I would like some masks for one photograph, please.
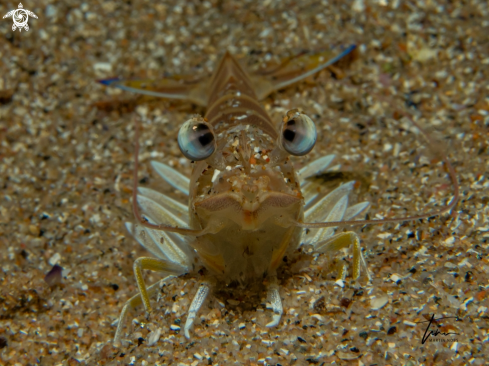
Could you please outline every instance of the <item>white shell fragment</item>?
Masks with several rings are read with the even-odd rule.
[[[150,346],[151,346],[158,342],[162,332],[161,328],[156,328],[156,329],[149,333],[148,336],[147,345]]]
[[[345,284],[343,280],[341,279],[339,279],[335,281],[335,284],[340,287],[343,288],[344,288]]]
[[[57,265],[61,258],[61,255],[58,253],[55,253],[48,261],[48,263],[52,266]]]
[[[388,296],[384,295],[386,296],[376,297],[372,298],[370,301],[371,306],[372,310],[378,310],[384,307],[388,302]]]

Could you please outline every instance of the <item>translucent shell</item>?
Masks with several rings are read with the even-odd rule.
[[[184,156],[191,160],[196,161],[205,160],[213,154],[216,148],[216,144],[214,132],[212,126],[207,123],[202,117],[198,116],[187,120],[180,129],[178,135],[178,144],[180,149]]]
[[[289,154],[296,156],[301,156],[310,152],[316,143],[317,135],[315,124],[307,115],[302,113],[295,109],[287,112],[287,114],[284,118],[280,137],[282,146]]]

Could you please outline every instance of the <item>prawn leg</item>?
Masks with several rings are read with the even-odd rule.
[[[149,293],[144,282],[142,270],[149,270],[168,273],[169,274],[177,276],[182,274],[182,269],[180,266],[176,265],[164,260],[150,257],[139,257],[134,263],[133,267],[136,280],[139,290],[142,301],[147,312],[151,312],[151,308],[149,298]]]
[[[327,239],[316,244],[315,243],[316,251],[324,253],[336,252],[342,249],[352,247],[353,253],[353,279],[358,279],[360,275],[361,267],[363,267],[370,282],[372,280],[364,258],[361,247],[359,236],[354,232],[350,231],[348,232],[344,232],[334,235]],[[338,269],[340,278],[344,278],[346,274],[344,266],[340,266]]]
[[[119,317],[118,322],[117,329],[114,338],[113,343],[117,348],[120,344],[120,340],[126,316],[128,311],[136,307],[142,303],[142,299],[141,294],[136,294],[125,303]],[[148,297],[154,295],[158,290],[158,285],[170,278],[174,275],[170,275],[146,288],[146,293]]]
[[[283,313],[283,307],[279,291],[279,287],[277,283],[276,277],[274,277],[271,284],[269,285],[268,292],[268,297],[271,301],[272,308],[273,312],[273,317],[272,321],[267,324],[266,327],[276,327],[280,321]]]
[[[206,298],[210,291],[210,285],[205,282],[200,285],[194,297],[190,306],[188,316],[184,328],[184,332],[186,339],[190,339],[189,331],[193,324],[197,313],[203,304]]]

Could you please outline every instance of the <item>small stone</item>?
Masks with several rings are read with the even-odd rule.
[[[370,304],[371,302],[371,308],[374,310],[378,310],[384,307],[388,302],[388,296],[380,296],[382,297],[378,297],[371,299]]]
[[[62,283],[62,273],[63,269],[60,265],[55,264],[52,268],[46,275],[44,279],[44,280],[48,285],[52,287]]]
[[[353,2],[352,9],[354,11],[360,13],[365,11],[365,4],[364,0],[356,0]]]
[[[162,333],[161,328],[157,328],[148,334],[148,338],[147,345],[150,346],[151,346],[158,342],[159,339]]]
[[[326,308],[326,303],[324,295],[315,302],[313,306],[314,310],[318,313],[322,313],[325,312]]]
[[[95,71],[104,72],[112,72],[112,66],[110,63],[106,62],[98,62],[93,65],[93,67]]]
[[[416,325],[417,324],[408,320],[404,320],[403,323],[403,324],[407,325],[411,327],[415,327]]]
[[[396,282],[397,282],[402,279],[399,275],[395,274],[392,274],[390,278],[391,281]]]
[[[59,261],[61,259],[61,255],[59,253],[55,253],[48,261],[48,262],[51,266],[55,266]]]
[[[458,342],[454,342],[451,346],[450,349],[455,352],[457,352],[458,346]]]
[[[352,301],[350,299],[346,298],[342,298],[340,301],[340,305],[346,308],[348,308],[350,305]]]
[[[319,321],[323,322],[325,321],[324,317],[319,314],[314,314],[312,315],[311,316],[311,317],[317,319]]]
[[[421,49],[416,52],[414,52],[412,56],[414,60],[421,62],[426,62],[434,58],[438,55],[438,50],[429,48],[426,47]]]
[[[51,18],[56,16],[57,12],[57,8],[51,4],[47,6],[45,12],[46,17]]]
[[[29,225],[29,231],[31,234],[31,235],[35,236],[39,236],[40,232],[40,230],[37,226],[33,225]]]
[[[376,236],[382,239],[387,239],[391,237],[392,235],[392,233],[387,232],[381,233]]]
[[[339,279],[335,281],[335,284],[342,288],[344,288],[345,284],[343,280],[341,279]]]
[[[345,360],[353,360],[357,359],[362,355],[359,353],[348,353],[339,351],[335,353],[340,359]]]
[[[449,237],[443,241],[443,243],[444,245],[449,247],[453,246],[453,245],[455,242],[455,237],[453,236],[451,236]]]

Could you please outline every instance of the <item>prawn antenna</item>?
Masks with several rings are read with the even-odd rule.
[[[338,221],[314,223],[309,223],[297,221],[292,221],[291,224],[299,227],[312,229],[319,228],[345,226],[351,226],[371,224],[391,223],[423,219],[440,215],[453,209],[456,205],[459,199],[459,185],[457,180],[456,173],[446,154],[438,151],[434,151],[433,147],[437,145],[434,139],[432,139],[428,133],[406,113],[402,113],[421,133],[427,141],[431,150],[440,156],[446,167],[453,187],[453,197],[450,202],[441,208],[424,214],[395,218],[391,218],[375,220],[356,220]]]

